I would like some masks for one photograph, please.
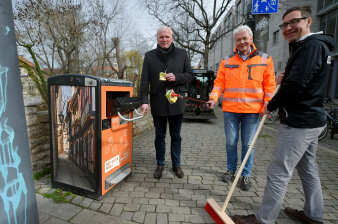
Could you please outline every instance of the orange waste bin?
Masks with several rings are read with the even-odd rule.
[[[143,117],[136,110],[141,104],[138,98],[133,97],[133,83],[125,80],[111,79],[79,74],[64,74],[48,78],[49,109],[50,127],[50,150],[52,173],[51,178],[53,187],[66,189],[74,193],[97,199],[99,199],[132,172],[132,121]],[[137,112],[139,117],[133,118],[133,111]]]

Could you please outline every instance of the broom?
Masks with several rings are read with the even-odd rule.
[[[267,114],[265,114],[262,118],[257,129],[254,137],[244,158],[234,180],[229,192],[223,205],[221,209],[217,203],[216,203],[214,199],[210,198],[211,199],[207,199],[207,202],[204,208],[209,214],[217,224],[235,224],[229,216],[225,213],[225,209],[226,209],[231,197],[234,190],[236,186],[241,174],[253,148],[256,141],[259,135],[265,120],[267,116]],[[275,88],[274,95],[278,90],[280,85],[277,85],[276,90]]]

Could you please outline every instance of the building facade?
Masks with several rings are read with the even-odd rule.
[[[332,64],[330,80],[326,94],[332,98],[338,98],[338,44],[337,40],[338,34],[338,0],[300,0],[296,1],[288,0],[279,0],[278,12],[271,14],[252,14],[252,2],[258,0],[237,0],[218,27],[214,35],[221,35],[224,31],[226,35],[223,35],[210,51],[208,59],[209,69],[217,72],[221,59],[231,54],[235,47],[234,43],[233,30],[240,25],[245,24],[251,27],[254,34],[254,43],[258,50],[265,52],[272,56],[274,62],[274,66],[276,74],[280,74],[284,70],[289,54],[288,42],[283,37],[279,26],[282,22],[282,16],[288,8],[298,5],[311,5],[312,13],[312,22],[311,31],[316,32],[323,31],[324,33],[333,35],[336,40],[336,46],[333,52],[331,52]]]

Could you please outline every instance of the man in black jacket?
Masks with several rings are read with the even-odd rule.
[[[334,48],[334,40],[332,36],[315,33],[311,33],[310,28],[312,20],[310,7],[294,7],[287,10],[283,16],[283,22],[280,26],[284,38],[289,42],[290,54],[280,88],[277,94],[270,100],[264,113],[268,113],[278,108],[281,122],[279,129],[275,147],[268,169],[268,176],[262,203],[256,215],[242,216],[233,216],[235,223],[275,223],[283,202],[288,183],[292,176],[294,169],[296,169],[301,179],[305,197],[304,209],[301,211],[287,207],[284,212],[293,219],[306,223],[323,223],[323,198],[316,158],[316,154],[318,143],[318,136],[325,127],[327,120],[323,105],[323,100],[329,76],[331,59],[328,52]]]
[[[182,178],[184,174],[180,166],[181,162],[180,156],[181,154],[181,138],[180,133],[183,120],[183,114],[185,107],[185,103],[183,99],[178,98],[176,103],[170,103],[165,95],[167,91],[173,89],[175,93],[184,94],[185,90],[185,84],[191,81],[193,77],[189,58],[185,50],[175,47],[172,36],[172,30],[166,26],[162,26],[157,32],[157,48],[150,51],[145,54],[140,85],[140,95],[142,102],[141,108],[143,113],[147,113],[149,108],[148,93],[150,97],[151,113],[153,117],[155,130],[155,142],[157,166],[153,176],[157,179],[161,178],[165,163],[165,143],[167,124],[169,122],[169,130],[171,138],[171,150],[172,170],[178,178]]]

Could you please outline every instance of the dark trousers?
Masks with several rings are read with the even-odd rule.
[[[165,153],[166,149],[165,142],[166,135],[167,123],[169,123],[169,131],[171,138],[171,151],[172,167],[180,167],[181,143],[182,139],[180,135],[183,119],[183,113],[178,115],[171,116],[165,117],[158,117],[154,116],[153,118],[155,130],[155,142],[156,154],[157,166],[165,166]]]

